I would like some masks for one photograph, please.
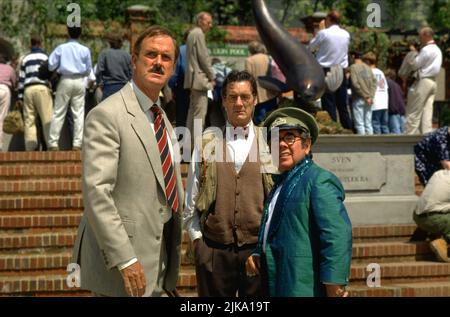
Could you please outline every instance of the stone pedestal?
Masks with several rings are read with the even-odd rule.
[[[418,198],[415,194],[415,179],[413,146],[423,138],[419,135],[409,136],[405,135],[397,136],[393,135],[381,136],[333,135],[321,135],[313,149],[314,161],[319,165],[331,171],[338,176],[342,183],[346,192],[345,204],[353,225],[374,224],[398,224],[413,223],[412,214]]]
[[[136,41],[140,33],[144,31],[144,30],[152,25],[155,21],[154,17],[156,16],[153,8],[143,5],[133,5],[127,9],[127,18],[129,23],[130,37],[130,54],[132,54],[133,48]]]

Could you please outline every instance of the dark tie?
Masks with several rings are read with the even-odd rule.
[[[168,139],[168,135],[162,113],[160,109],[157,105],[152,105],[151,110],[155,116],[154,125],[155,135],[157,142],[161,160],[163,174],[165,185],[165,191],[167,200],[173,211],[176,212],[178,208],[178,195],[177,191],[176,186],[175,174],[170,153]]]

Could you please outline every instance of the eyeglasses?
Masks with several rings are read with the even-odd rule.
[[[245,103],[249,103],[252,99],[253,96],[251,94],[235,95],[231,95],[233,94],[226,96],[226,98],[230,100],[232,102],[237,102],[238,98],[241,98],[242,102]]]
[[[279,142],[284,141],[287,145],[291,146],[292,145],[297,141],[295,140],[301,139],[300,136],[289,133],[290,134],[287,134],[283,137],[279,137]]]

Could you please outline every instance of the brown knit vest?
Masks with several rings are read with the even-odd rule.
[[[258,234],[264,202],[264,190],[262,176],[260,169],[259,153],[257,154],[257,162],[249,162],[250,153],[238,174],[234,166],[234,160],[227,159],[227,162],[216,162],[217,174],[217,193],[215,207],[208,215],[205,222],[204,233],[205,237],[218,243],[225,244],[230,244],[235,243],[239,246],[256,243],[258,238]],[[252,147],[257,146],[257,141],[255,137]],[[226,147],[224,139],[224,147]]]

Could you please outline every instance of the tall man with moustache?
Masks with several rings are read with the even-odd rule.
[[[85,211],[80,224],[73,254],[75,262],[81,265],[81,287],[103,296],[160,296],[164,290],[174,291],[179,271],[181,237],[183,190],[178,162],[179,156],[174,131],[163,110],[159,94],[173,72],[178,54],[178,45],[169,30],[159,26],[151,26],[139,36],[134,46],[132,57],[133,77],[121,90],[94,108],[87,117],[84,133],[83,164],[83,196]]]

